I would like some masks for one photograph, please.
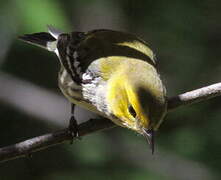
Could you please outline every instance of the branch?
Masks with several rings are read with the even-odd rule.
[[[205,101],[214,97],[219,96],[221,95],[221,83],[217,83],[215,84],[198,89],[181,94],[177,96],[173,97],[168,100],[168,111],[172,111],[177,108],[182,106],[187,105],[194,104],[203,101]]]
[[[68,129],[62,129],[64,130],[60,130],[53,133],[49,133],[44,135],[32,138],[16,144],[0,148],[0,162],[2,162],[18,158],[27,156],[31,156],[33,152],[36,152],[58,144],[60,144],[64,142],[69,141],[71,142],[72,138],[70,134]],[[115,126],[110,120],[106,119],[92,119],[79,125],[79,137],[84,136],[98,131],[107,129]]]
[[[2,162],[14,159],[31,155],[34,152],[39,151],[58,144],[72,140],[68,129],[64,129],[59,131],[52,133],[47,134],[26,140],[22,142],[12,145],[0,148],[0,162]],[[212,85],[195,90],[181,94],[177,96],[168,99],[168,110],[169,112],[177,108],[182,106],[196,103],[207,100],[214,97],[221,95],[221,83],[217,83]],[[115,126],[110,120],[104,119],[92,119],[79,125],[79,136],[84,136],[95,132],[100,130],[104,130]]]

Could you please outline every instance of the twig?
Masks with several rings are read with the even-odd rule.
[[[68,129],[64,129],[56,132],[47,134],[26,140],[22,142],[12,145],[0,148],[0,162],[8,161],[9,160],[27,156],[31,155],[34,152],[62,143],[71,139]],[[168,111],[172,111],[181,106],[192,104],[207,100],[214,97],[221,95],[221,83],[217,83],[212,85],[195,90],[181,94],[177,96],[168,99]],[[116,126],[110,120],[104,119],[92,119],[88,121],[79,125],[79,135],[84,136],[91,133]]]
[[[221,95],[221,83],[217,83],[215,84],[198,89],[188,92],[184,93],[174,97],[170,98],[168,102],[168,111],[172,111],[177,108],[186,105],[188,105],[196,103],[207,100],[214,97],[219,96]]]

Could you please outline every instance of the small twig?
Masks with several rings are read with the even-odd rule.
[[[9,160],[27,156],[34,152],[62,143],[71,139],[72,138],[69,133],[68,129],[64,129],[56,132],[47,134],[26,140],[22,142],[12,145],[0,148],[0,162],[8,161]],[[217,83],[212,85],[195,90],[173,97],[168,99],[168,111],[171,111],[181,106],[192,104],[207,100],[214,97],[221,95],[221,83]],[[93,119],[79,125],[79,136],[84,136],[91,133],[116,126],[110,120],[104,119]]]
[[[196,103],[207,100],[214,97],[219,96],[221,95],[221,83],[217,83],[215,84],[198,89],[184,93],[174,97],[170,98],[168,102],[168,111],[172,111],[177,108],[186,105],[188,105]]]

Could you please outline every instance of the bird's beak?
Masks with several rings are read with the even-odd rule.
[[[143,132],[143,134],[147,141],[150,146],[152,154],[154,153],[154,130],[150,129],[144,129]]]

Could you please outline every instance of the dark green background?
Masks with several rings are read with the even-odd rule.
[[[19,34],[46,31],[46,25],[50,24],[66,31],[86,31],[97,28],[106,28],[125,31],[137,34],[148,42],[156,54],[159,61],[160,72],[167,88],[168,96],[173,96],[194,89],[218,82],[221,78],[221,1],[215,0],[207,0],[201,1],[197,0],[165,1],[141,0],[68,0],[64,1],[46,0],[13,0],[6,1],[0,0],[0,72],[4,72],[61,95],[57,85],[57,74],[59,66],[55,56],[43,50],[21,42],[16,39]],[[220,133],[221,121],[221,98],[217,97],[202,103],[178,109],[167,116],[158,133],[156,145],[157,152],[153,157],[144,139],[133,132],[122,128],[116,128],[111,130],[90,135],[71,145],[65,144],[33,154],[32,158],[19,159],[0,164],[0,179],[6,180],[25,179],[48,180],[93,179],[127,179],[150,180],[167,179],[173,180],[186,179],[213,179],[221,179],[221,137]],[[40,135],[60,129],[62,128],[43,119],[39,119],[27,113],[22,112],[0,99],[0,143],[1,147]],[[0,93],[4,85],[0,83]]]

